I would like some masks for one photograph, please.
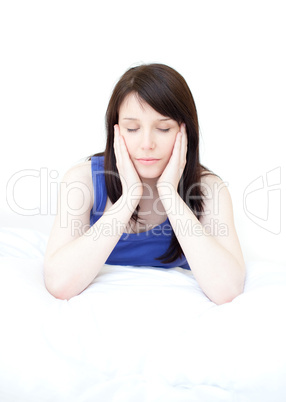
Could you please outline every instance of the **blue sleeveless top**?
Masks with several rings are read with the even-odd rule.
[[[190,269],[189,264],[184,256],[171,263],[164,264],[161,260],[155,260],[166,252],[171,242],[172,228],[168,218],[166,221],[150,230],[139,233],[123,233],[118,242],[106,261],[106,264],[115,265],[150,266],[165,268],[181,267],[185,269]],[[90,223],[91,227],[102,215],[107,201],[107,192],[105,183],[104,166],[104,156],[91,157],[92,178],[94,191],[94,204],[90,214]],[[116,230],[117,227],[109,229],[110,230]]]

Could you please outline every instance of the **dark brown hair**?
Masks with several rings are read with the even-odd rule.
[[[146,64],[131,68],[122,75],[114,89],[107,108],[106,117],[107,142],[105,152],[93,155],[95,156],[104,155],[104,168],[105,172],[111,172],[114,174],[105,174],[105,178],[107,194],[113,204],[122,196],[122,190],[121,183],[116,165],[116,160],[113,146],[114,138],[114,125],[118,124],[119,114],[119,109],[126,96],[131,93],[135,93],[139,98],[146,102],[155,110],[162,115],[175,120],[178,124],[185,123],[188,139],[187,160],[185,168],[178,186],[178,191],[181,197],[186,203],[199,220],[203,211],[203,195],[200,183],[203,170],[208,174],[209,170],[200,164],[199,155],[199,128],[197,112],[194,100],[191,92],[184,78],[175,70],[167,65],[159,64]],[[164,263],[170,263],[182,256],[183,251],[173,231],[170,247],[162,256],[156,258]],[[138,220],[139,205],[132,215],[132,219]]]

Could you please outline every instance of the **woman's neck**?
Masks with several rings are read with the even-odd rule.
[[[156,187],[157,179],[144,179],[146,178],[142,179],[141,180],[143,184],[143,196],[147,199],[157,199],[159,195],[158,194],[157,185]]]

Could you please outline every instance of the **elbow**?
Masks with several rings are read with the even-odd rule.
[[[68,300],[72,297],[66,294],[64,290],[54,287],[47,283],[45,283],[46,288],[49,293],[54,297],[59,300]]]
[[[238,292],[238,293],[224,295],[220,295],[220,296],[213,300],[212,301],[217,305],[221,305],[226,304],[231,302],[237,297],[241,294],[242,294],[242,292]]]
[[[244,281],[243,283],[236,285],[238,286],[234,286],[231,288],[223,289],[215,295],[216,296],[212,298],[212,300],[215,304],[220,305],[232,302],[235,299],[242,294],[243,294],[244,290]]]
[[[237,276],[227,283],[221,284],[221,286],[217,291],[212,301],[218,305],[220,305],[232,302],[235,299],[242,294],[243,294],[244,290],[246,274],[245,266],[243,266],[241,270],[238,272]]]
[[[47,290],[51,295],[57,299],[62,300],[70,300],[74,295],[69,294],[66,290],[66,289],[53,285],[55,284],[50,282],[52,281],[46,280],[45,281],[45,285]]]
[[[63,287],[58,286],[58,285],[53,279],[48,276],[45,276],[44,282],[45,280],[45,286],[47,290],[51,295],[57,299],[62,300],[68,300],[72,297],[68,295],[67,294],[67,293]]]
[[[62,283],[55,273],[54,275],[54,270],[52,265],[45,262],[44,267],[44,280],[45,286],[47,290],[51,295],[57,299],[62,300],[68,300],[74,295],[71,295],[67,288],[66,284]]]

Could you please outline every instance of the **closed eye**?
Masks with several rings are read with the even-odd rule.
[[[159,131],[164,132],[168,132],[170,129],[171,128],[163,129],[158,128]],[[137,129],[133,129],[127,128],[127,131],[130,132],[134,132],[138,131],[138,127]]]

